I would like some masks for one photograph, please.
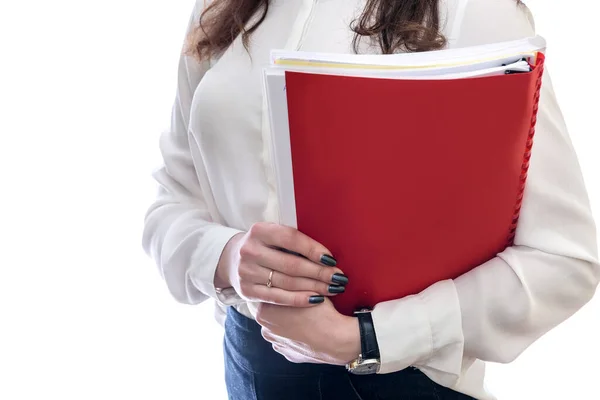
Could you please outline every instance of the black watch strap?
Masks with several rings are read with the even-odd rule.
[[[361,344],[361,354],[363,360],[374,359],[380,359],[380,354],[375,331],[372,316],[370,311],[360,311],[355,314],[357,315],[360,332]]]

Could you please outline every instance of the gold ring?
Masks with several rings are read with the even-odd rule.
[[[274,271],[272,269],[271,272],[270,272],[266,286],[269,288],[273,287],[272,286],[272,279]]]

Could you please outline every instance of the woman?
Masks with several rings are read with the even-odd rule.
[[[330,52],[388,53],[458,47],[511,40],[534,35],[533,21],[527,7],[512,0],[216,0],[211,3],[198,0],[188,30],[187,52],[181,57],[177,95],[172,116],[172,129],[163,135],[160,143],[165,165],[154,174],[161,189],[145,220],[144,247],[158,263],[171,293],[179,302],[197,304],[210,297],[216,300],[217,318],[225,327],[226,381],[230,399],[493,399],[484,387],[484,361],[509,363],[538,338],[574,313],[592,297],[599,280],[595,228],[580,170],[548,76],[544,78],[533,157],[515,245],[487,263],[456,279],[437,283],[417,295],[381,303],[360,318],[344,316],[336,311],[327,297],[343,294],[345,285],[353,285],[326,247],[297,231],[275,224],[277,206],[268,152],[262,138],[267,131],[261,75],[272,48]],[[369,367],[358,356],[368,347]]]

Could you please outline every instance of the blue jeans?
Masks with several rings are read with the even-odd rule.
[[[470,397],[441,386],[433,382],[417,369],[409,368],[395,373],[361,376],[350,374],[342,366],[291,363],[278,353],[273,350],[270,344],[262,338],[259,324],[236,311],[233,307],[229,307],[228,314],[225,324],[224,348],[226,385],[230,400],[413,400],[475,400]]]

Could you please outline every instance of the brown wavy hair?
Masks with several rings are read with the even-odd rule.
[[[439,0],[368,0],[363,13],[349,26],[355,34],[353,42],[354,51],[358,53],[358,42],[364,37],[372,39],[377,43],[384,55],[400,51],[416,52],[442,49],[446,44],[446,39],[440,31]],[[243,45],[248,49],[250,37],[265,19],[269,9],[270,0],[213,0],[201,14],[198,24],[189,34],[186,53],[195,57],[199,60],[205,60],[226,50],[241,33]],[[520,4],[520,0],[514,0]]]

